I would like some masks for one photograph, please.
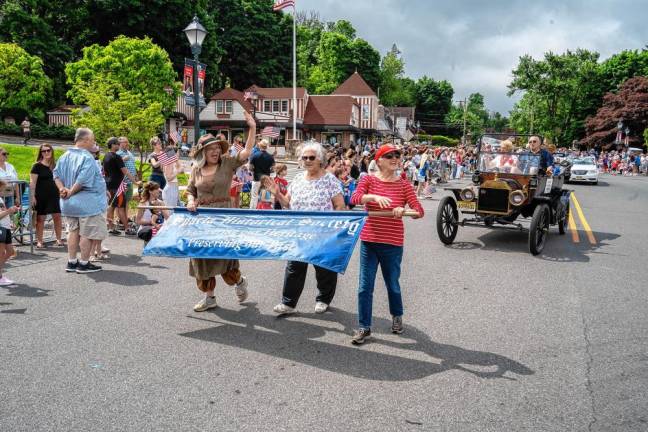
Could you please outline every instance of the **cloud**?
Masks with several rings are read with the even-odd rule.
[[[648,40],[648,28],[644,21],[648,8],[648,2],[600,0],[568,0],[563,2],[539,0],[532,3],[525,1],[492,1],[458,0],[454,2],[443,2],[418,0],[297,0],[299,10],[316,10],[324,21],[349,20],[356,28],[358,36],[367,40],[384,55],[395,42],[401,51],[406,64],[406,74],[415,79],[424,75],[450,81],[455,89],[455,99],[460,99],[474,92],[481,92],[485,97],[488,108],[507,113],[517,98],[506,97],[507,86],[511,79],[511,71],[517,64],[519,57],[528,53],[538,59],[547,51],[560,52],[582,48],[598,51],[604,59],[621,50],[643,48]]]

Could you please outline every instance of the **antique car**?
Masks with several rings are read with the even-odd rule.
[[[449,187],[444,189],[453,193],[440,199],[437,215],[437,231],[440,239],[445,245],[453,244],[459,227],[470,226],[510,229],[528,231],[528,243],[530,252],[534,255],[540,254],[545,246],[550,226],[557,225],[560,235],[565,234],[569,211],[570,191],[562,189],[564,178],[563,170],[557,168],[553,176],[539,170],[540,156],[527,151],[519,152],[508,152],[492,151],[490,146],[483,149],[478,145],[477,168],[472,177],[472,184],[461,187]],[[522,221],[530,218],[530,223],[524,225]]]

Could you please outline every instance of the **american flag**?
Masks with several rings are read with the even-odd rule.
[[[160,227],[157,226],[159,225],[154,225],[152,228],[151,233],[152,231],[152,237],[156,235],[157,235],[158,231],[159,231]]]
[[[157,157],[159,162],[163,167],[166,166],[170,165],[178,161],[179,160],[177,152],[173,151],[174,150],[170,150],[164,152]]]
[[[273,7],[273,11],[277,11],[285,8],[290,6],[295,7],[295,0],[277,0],[274,5]]]
[[[115,198],[122,194],[126,192],[127,188],[127,185],[125,177],[120,184],[116,192],[115,197]]]
[[[169,137],[174,143],[178,143],[179,141],[179,139],[177,131],[171,131],[169,135]]]
[[[272,138],[279,138],[280,133],[280,129],[277,127],[270,126],[266,126],[262,131],[261,135],[265,137]]]
[[[251,91],[247,91],[245,92],[244,93],[244,100],[249,100],[253,98],[253,92]]]
[[[244,147],[239,141],[235,141],[233,146],[236,153],[237,154],[241,152],[244,148]]]

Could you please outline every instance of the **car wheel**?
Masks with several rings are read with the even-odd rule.
[[[535,208],[530,226],[529,239],[529,247],[530,251],[533,255],[537,255],[541,253],[545,246],[549,231],[550,217],[550,210],[548,205],[544,204],[540,204]]]
[[[452,244],[458,232],[458,212],[455,200],[452,197],[446,196],[441,201],[438,208],[436,220],[437,226],[437,231],[440,241],[447,245]]]
[[[567,204],[564,217],[558,222],[558,226],[559,234],[563,236],[566,232],[566,228],[568,223],[568,219],[570,210],[570,205],[568,202]]]

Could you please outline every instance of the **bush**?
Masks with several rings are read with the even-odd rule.
[[[457,139],[452,138],[440,135],[435,135],[430,137],[430,141],[433,146],[448,147],[455,147],[461,142]]]
[[[35,138],[54,139],[71,140],[74,138],[75,130],[73,127],[58,125],[52,126],[32,123],[31,128],[31,135]],[[22,136],[22,130],[20,125],[14,124],[0,123],[0,134],[13,135]]]

